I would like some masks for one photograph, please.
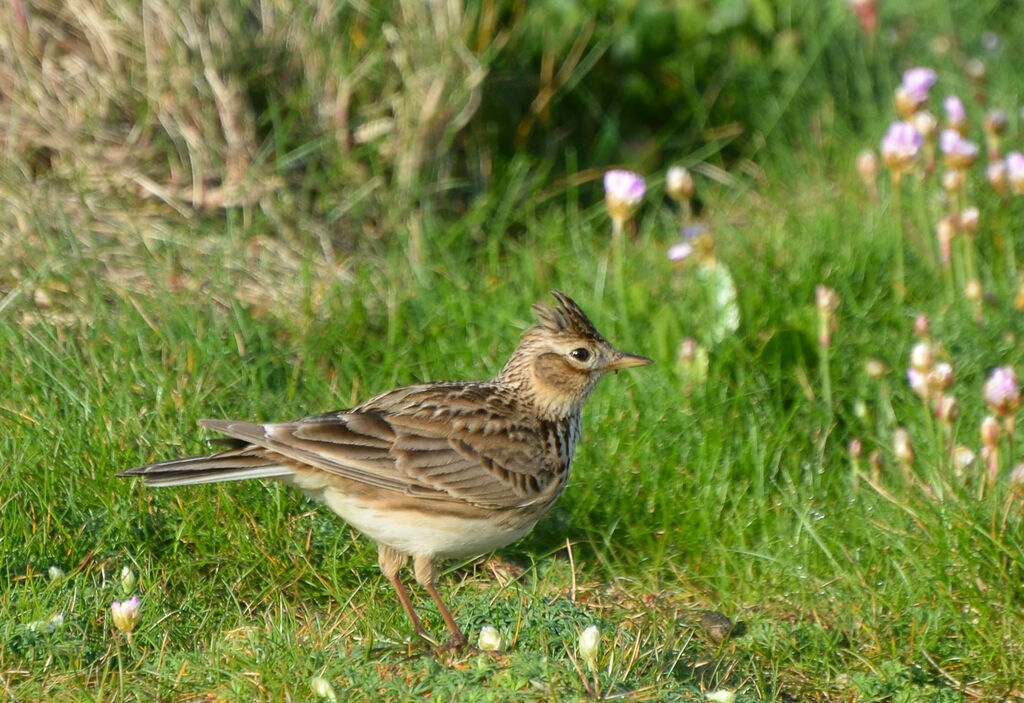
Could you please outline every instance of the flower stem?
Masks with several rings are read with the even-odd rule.
[[[905,225],[903,219],[902,177],[900,173],[894,171],[892,180],[893,186],[893,192],[894,208],[898,225],[897,255],[895,265],[895,273],[894,290],[901,301],[905,300],[906,295],[905,276]]]

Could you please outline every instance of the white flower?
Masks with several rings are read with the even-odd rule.
[[[487,625],[481,628],[478,643],[479,649],[483,651],[498,651],[502,649],[503,641],[499,632],[495,627]]]
[[[636,173],[624,170],[614,169],[605,173],[604,181],[606,204],[609,213],[613,220],[624,221],[629,218],[641,203],[646,190],[646,185],[644,179]]]
[[[666,177],[666,192],[673,199],[679,202],[689,201],[692,198],[695,190],[695,184],[692,174],[684,167],[675,166],[668,169]]]
[[[597,668],[597,659],[600,647],[600,641],[601,637],[598,629],[595,625],[591,625],[584,630],[579,637],[577,649],[580,657],[587,662],[588,666],[593,670]]]
[[[336,701],[337,699],[336,693],[330,683],[324,677],[314,677],[311,682],[311,688],[315,696],[331,701]]]
[[[131,633],[139,621],[139,602],[137,597],[134,596],[130,599],[123,602],[114,601],[111,606],[112,617],[115,627],[120,631],[124,633]]]
[[[706,694],[707,699],[713,703],[733,703],[736,698],[736,692],[725,689],[719,689]]]
[[[48,570],[48,576],[51,581],[55,582],[63,579],[66,577],[66,573],[60,567],[54,566],[50,566]]]

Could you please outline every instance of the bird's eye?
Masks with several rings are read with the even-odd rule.
[[[580,347],[573,350],[569,352],[570,356],[576,360],[581,362],[585,362],[591,357],[591,353],[587,348]]]

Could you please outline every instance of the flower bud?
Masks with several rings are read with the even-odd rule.
[[[964,292],[965,297],[970,301],[975,303],[979,303],[982,301],[983,291],[980,281],[976,279],[972,279],[966,282]]]
[[[977,84],[983,84],[987,78],[987,69],[984,63],[979,58],[972,58],[967,61],[964,67],[965,73],[968,79]]]
[[[862,399],[857,399],[854,403],[853,408],[854,416],[859,420],[863,422],[869,422],[871,415],[870,410],[866,402]]]
[[[910,358],[910,366],[921,373],[926,374],[931,368],[933,360],[933,355],[931,347],[927,342],[920,341],[916,343],[911,349]]]
[[[858,438],[853,438],[848,445],[848,452],[850,457],[855,460],[859,460],[863,455],[863,442]]]
[[[1021,407],[1021,392],[1014,370],[1010,367],[1000,367],[995,369],[983,387],[983,395],[986,403],[991,411],[1005,417],[1013,414]]]
[[[997,194],[1004,195],[1007,190],[1007,170],[1003,160],[994,160],[986,166],[986,178],[993,189]]]
[[[951,168],[944,171],[942,175],[941,182],[942,187],[945,192],[952,195],[960,190],[964,183],[964,174],[959,170]]]
[[[996,136],[1001,136],[1006,133],[1008,126],[1008,118],[1006,112],[1000,109],[992,109],[986,115],[984,121],[984,131],[988,134]]]
[[[950,128],[962,133],[966,133],[967,123],[967,114],[962,100],[957,95],[949,95],[944,99],[943,104],[947,119],[947,124]]]
[[[484,626],[481,629],[478,641],[478,646],[481,651],[497,651],[501,650],[503,643],[502,637],[497,629],[492,626]]]
[[[130,594],[133,592],[136,585],[136,578],[134,574],[128,566],[123,566],[120,576],[120,584],[125,594]]]
[[[881,359],[875,358],[870,358],[865,363],[864,370],[868,377],[876,380],[884,377],[890,371],[886,365]]]
[[[929,332],[930,322],[928,317],[923,313],[919,313],[915,315],[913,326],[913,330],[914,334],[918,339],[923,341],[927,339]]]
[[[909,121],[923,138],[925,142],[934,143],[936,137],[938,133],[939,121],[929,110],[920,110],[910,117]]]
[[[1018,195],[1024,194],[1024,154],[1018,151],[1012,151],[1007,153],[1004,159],[1006,178],[1011,191]]]
[[[976,455],[974,451],[965,445],[959,445],[952,450],[952,462],[955,473],[959,475],[968,469],[976,461]]]
[[[315,696],[331,702],[338,700],[336,694],[332,686],[327,679],[320,677],[314,677],[311,681],[311,688]]]
[[[579,637],[577,646],[578,654],[588,665],[591,670],[596,670],[600,644],[600,633],[597,626],[591,625],[584,630]]]
[[[935,411],[936,419],[946,424],[952,424],[959,416],[959,406],[955,397],[948,395],[942,395],[936,400]]]
[[[952,242],[955,232],[955,226],[952,218],[947,216],[940,219],[936,226],[936,237],[938,244],[941,262],[945,265],[950,265],[952,257]]]
[[[907,377],[908,383],[914,393],[923,399],[929,398],[929,387],[926,375],[912,366],[907,369]]]
[[[893,436],[893,450],[894,454],[899,461],[906,465],[913,463],[914,459],[914,454],[909,433],[905,428],[900,427],[895,430]]]
[[[666,176],[666,192],[672,199],[678,202],[684,202],[688,201],[693,197],[695,190],[695,184],[694,179],[689,170],[683,167],[675,166],[668,169]]]
[[[1016,466],[1010,474],[1009,481],[1011,487],[1018,491],[1024,488],[1024,462]]]
[[[940,393],[948,389],[954,380],[954,371],[952,365],[947,362],[940,362],[933,365],[926,377],[929,390],[934,393]]]
[[[997,419],[990,415],[985,417],[981,423],[979,430],[981,440],[984,445],[988,447],[994,447],[999,443],[1001,432],[1001,427]]]
[[[856,169],[865,184],[870,188],[873,186],[879,175],[880,167],[879,159],[874,151],[870,149],[865,149],[860,152],[856,159]]]
[[[980,210],[975,206],[969,206],[960,213],[959,220],[961,228],[969,235],[972,236],[976,234],[978,230],[980,219]]]

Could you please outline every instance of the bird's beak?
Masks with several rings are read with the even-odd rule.
[[[647,365],[653,363],[652,359],[643,356],[626,353],[617,350],[611,361],[606,365],[606,369],[610,371],[617,371],[622,369]]]

